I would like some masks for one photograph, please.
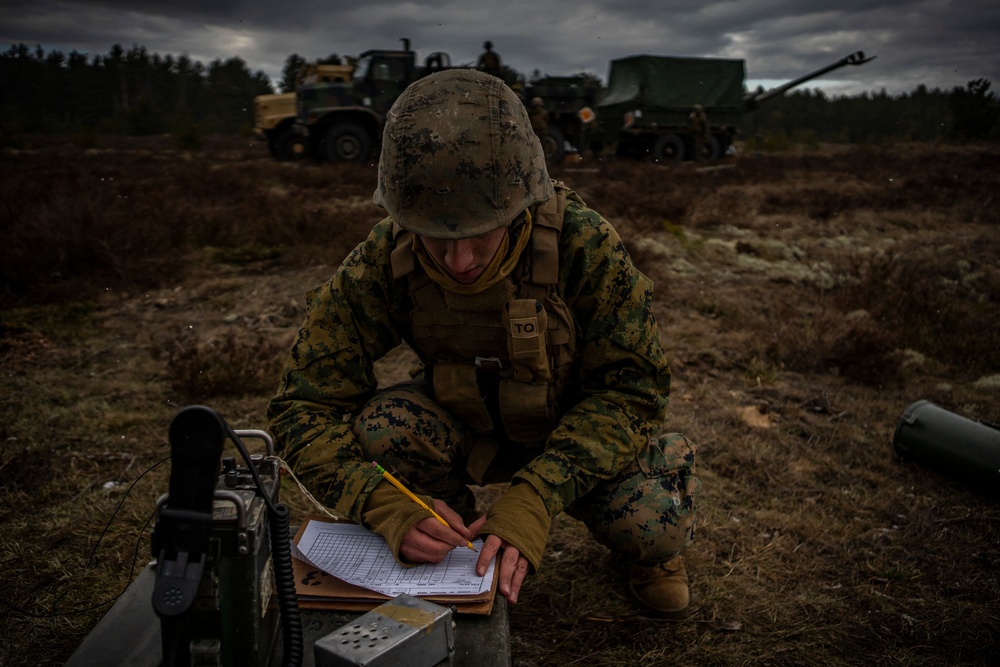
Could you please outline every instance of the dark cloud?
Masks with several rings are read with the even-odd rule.
[[[708,2],[628,0],[609,2],[561,0],[509,0],[500,4],[450,0],[371,0],[354,3],[324,0],[209,0],[35,0],[30,3],[0,0],[0,43],[38,45],[44,48],[103,55],[115,44],[145,46],[150,52],[189,56],[203,62],[236,56],[277,79],[288,55],[296,53],[310,59],[336,54],[355,55],[370,48],[400,48],[400,38],[409,38],[420,59],[437,50],[449,53],[454,64],[474,63],[486,38],[494,42],[505,63],[523,73],[572,74],[585,71],[604,78],[610,60],[638,53],[745,58],[749,83],[764,82],[768,85],[792,79],[860,49],[878,59],[860,68],[844,68],[808,85],[821,86],[835,94],[887,89],[891,94],[912,91],[918,84],[947,89],[981,76],[1000,83],[1000,52],[994,43],[1000,31],[1000,4],[989,0],[843,0],[835,4],[816,0],[712,0]]]

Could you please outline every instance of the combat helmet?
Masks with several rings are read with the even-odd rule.
[[[481,235],[511,224],[530,205],[550,199],[554,194],[540,143],[529,122],[527,112],[515,93],[500,79],[473,69],[454,69],[431,74],[410,85],[390,108],[384,127],[377,188],[372,198],[404,229],[422,236],[441,239],[460,239]]]

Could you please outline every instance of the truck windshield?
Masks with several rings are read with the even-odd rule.
[[[368,56],[357,61],[353,75],[353,79],[356,81],[361,81],[365,80],[372,63],[372,58]]]

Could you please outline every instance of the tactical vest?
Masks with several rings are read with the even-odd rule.
[[[461,295],[446,291],[428,277],[413,254],[411,234],[394,225],[395,246],[390,259],[394,278],[408,277],[414,307],[411,316],[414,345],[426,364],[425,372],[432,385],[437,402],[480,433],[492,433],[501,427],[509,439],[530,446],[542,445],[562,414],[560,403],[572,385],[575,344],[574,322],[569,308],[558,292],[559,246],[567,189],[556,183],[556,195],[540,206],[533,219],[530,241],[512,274],[478,295]]]

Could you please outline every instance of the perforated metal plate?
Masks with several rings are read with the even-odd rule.
[[[314,645],[315,667],[431,667],[448,658],[454,649],[454,637],[451,610],[409,595],[400,595],[320,639]]]

